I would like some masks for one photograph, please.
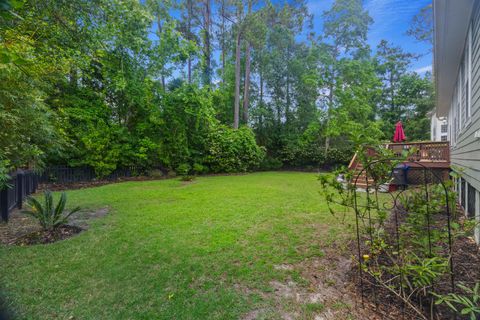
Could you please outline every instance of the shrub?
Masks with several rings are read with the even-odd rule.
[[[207,167],[203,165],[198,163],[194,163],[193,168],[193,172],[196,174],[204,174],[208,172],[208,167]]]
[[[242,127],[236,130],[223,125],[221,125],[210,134],[208,155],[206,161],[213,172],[244,172],[258,167],[265,155],[265,150],[257,145],[253,132],[247,127]]]
[[[75,208],[68,213],[65,214],[65,207],[67,199],[65,191],[62,193],[60,198],[56,206],[54,206],[52,193],[48,190],[44,192],[44,206],[36,199],[32,197],[27,198],[27,203],[30,208],[29,210],[25,210],[22,212],[37,219],[44,231],[51,231],[55,229],[68,222],[68,218],[73,214],[80,210],[79,206]]]
[[[148,171],[147,175],[150,177],[157,179],[162,178],[164,175],[162,171],[158,169],[152,169]]]
[[[181,176],[185,176],[188,175],[191,169],[191,166],[187,163],[181,163],[176,169],[176,173]]]

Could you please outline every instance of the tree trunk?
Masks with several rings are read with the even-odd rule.
[[[211,45],[210,40],[211,34],[210,36],[211,14],[211,5],[210,0],[204,0],[204,58],[204,85],[210,86],[211,80]]]
[[[246,45],[245,60],[245,75],[243,103],[243,119],[244,123],[248,125],[249,102],[250,77],[250,73],[251,65],[250,57],[251,45],[249,41],[248,40]],[[251,13],[252,1],[250,0],[248,2],[248,14],[250,15]]]
[[[263,94],[264,96],[263,89],[263,75],[261,69],[259,71],[259,87],[260,91],[259,102],[260,108],[264,109],[263,108]],[[259,117],[259,126],[262,130],[263,128],[263,114],[261,110]]]
[[[192,0],[187,0],[187,39],[192,41],[191,36],[191,31],[192,9]],[[192,78],[192,59],[189,54],[187,61],[187,71],[188,83],[191,84]]]
[[[240,52],[241,44],[241,32],[240,27],[237,33],[236,39],[235,62],[235,81],[234,114],[234,126],[233,124],[234,129],[238,129],[239,125],[239,115],[240,93],[240,70],[241,56]]]
[[[250,45],[251,44],[247,43],[246,51],[245,64],[245,75],[244,90],[243,111],[243,121],[247,124],[248,124],[249,102],[250,77],[250,71],[251,67],[250,58]]]
[[[333,78],[332,81],[329,87],[328,106],[327,110],[326,125],[327,130],[328,130],[329,120],[330,114],[329,113],[330,109],[333,104]],[[325,156],[328,152],[330,143],[330,137],[327,135],[325,139]]]
[[[161,22],[160,17],[157,17],[157,25],[158,31],[157,29],[158,37],[160,40],[162,36],[162,26]],[[161,82],[163,91],[165,91],[166,87],[165,82],[165,77],[163,73],[164,73],[163,66],[160,71],[161,77]]]
[[[335,82],[335,62],[337,61],[338,55],[338,48],[336,45],[333,52],[333,63],[331,71],[331,81],[329,87],[328,105],[327,110],[327,114],[326,127],[328,131],[329,120],[330,114],[330,109],[333,105],[334,97],[334,93],[333,93]],[[328,153],[330,142],[330,137],[327,135],[325,139],[325,155],[329,154]]]
[[[222,22],[221,26],[221,30],[222,36],[221,41],[222,69],[222,83],[225,84],[225,68],[226,64],[225,59],[226,55],[225,36],[225,29],[226,31],[225,22],[225,0],[222,0],[221,8]]]

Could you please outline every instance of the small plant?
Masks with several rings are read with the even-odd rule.
[[[148,172],[148,176],[153,178],[155,179],[159,179],[163,177],[164,175],[164,174],[161,170],[157,169],[153,169]]]
[[[462,284],[458,284],[458,287],[462,289],[466,294],[461,294],[451,293],[447,295],[443,295],[433,294],[439,299],[434,303],[439,304],[446,304],[449,308],[458,313],[462,315],[468,315],[471,320],[477,320],[480,316],[480,282],[477,282],[473,289],[466,286]],[[461,307],[459,312],[459,306]]]
[[[30,208],[29,210],[25,210],[22,212],[37,219],[44,231],[51,231],[59,227],[67,222],[69,217],[80,210],[79,206],[75,208],[68,213],[65,214],[65,207],[67,199],[65,191],[62,193],[58,202],[56,206],[54,206],[52,193],[48,190],[44,192],[44,204],[32,197],[27,198],[27,203]]]
[[[204,174],[208,172],[208,167],[203,165],[199,163],[194,163],[193,168],[192,168],[194,173],[197,174]]]
[[[188,182],[195,180],[196,177],[193,175],[182,175],[180,178],[181,181]]]
[[[189,174],[191,170],[191,166],[187,163],[182,163],[184,164],[180,164],[176,169],[176,173],[181,176],[185,176]]]

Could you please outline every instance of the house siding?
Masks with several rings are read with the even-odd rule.
[[[457,102],[454,96],[452,100],[452,107],[449,118],[449,129],[451,142],[451,164],[462,169],[462,175],[466,181],[477,190],[480,190],[480,140],[474,137],[475,132],[480,130],[480,8],[477,2],[472,13],[470,34],[466,38],[464,52],[464,59],[468,59],[470,64],[470,68],[468,76],[469,82],[469,86],[462,85],[464,75],[462,65],[459,66],[457,88],[462,100],[469,104],[470,117],[468,114],[468,109],[463,108],[463,103],[460,103],[458,113],[456,113],[460,118],[457,124],[461,129],[455,128],[455,112],[454,107]]]

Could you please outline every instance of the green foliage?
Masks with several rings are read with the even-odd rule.
[[[208,172],[208,167],[207,167],[204,165],[198,163],[194,163],[192,169],[195,174],[204,174]]]
[[[433,294],[438,298],[435,303],[438,304],[445,304],[454,311],[470,318],[470,320],[476,320],[480,315],[480,284],[478,281],[472,289],[463,284],[456,285],[462,290],[462,293],[451,293],[447,295],[443,295]]]
[[[220,126],[209,135],[209,143],[208,154],[206,161],[212,172],[244,172],[258,168],[265,155],[265,150],[256,144],[255,137],[252,131],[247,127],[242,127],[237,130],[232,129],[226,126]]]
[[[382,40],[374,57],[367,45],[367,32],[372,20],[360,0],[336,0],[324,14],[323,37],[316,37],[313,31],[306,42],[297,37],[313,21],[304,2],[295,1],[279,6],[269,3],[254,5],[251,11],[244,12],[250,1],[222,2],[225,15],[203,15],[205,2],[160,0],[136,1],[101,0],[53,1],[13,1],[2,2],[0,18],[0,89],[0,154],[12,168],[52,165],[90,166],[100,178],[121,167],[136,166],[145,171],[160,165],[172,170],[183,164],[198,165],[194,172],[246,171],[258,167],[264,152],[270,156],[262,167],[273,169],[282,167],[335,167],[346,164],[361,143],[377,143],[393,134],[393,125],[402,119],[409,140],[425,138],[428,132],[427,113],[433,105],[433,93],[430,74],[423,77],[407,71],[413,56]],[[246,61],[245,43],[250,48],[251,84],[242,100],[234,91],[236,34],[240,36],[240,57]],[[245,102],[243,125],[252,127],[254,137],[241,128],[238,134],[228,129],[233,119],[232,106],[235,100]],[[220,43],[221,59],[217,64],[206,43]],[[241,14],[238,23],[229,23],[225,17],[236,15],[237,8]],[[203,28],[207,22],[220,28],[215,34]],[[220,82],[212,81],[213,66]],[[180,16],[171,16],[172,10],[180,10]]]
[[[6,160],[1,160],[0,158],[0,189],[9,188],[10,186],[9,182],[11,177],[10,178],[9,171],[9,162]]]
[[[51,231],[55,229],[68,222],[68,218],[73,214],[79,211],[80,209],[78,206],[67,213],[65,213],[65,209],[67,198],[65,191],[62,193],[58,202],[56,206],[54,205],[53,194],[48,190],[44,192],[44,205],[40,201],[33,197],[29,197],[27,200],[27,203],[30,208],[27,210],[22,211],[22,213],[29,215],[36,219],[45,231]]]
[[[259,167],[261,171],[262,170],[268,171],[271,170],[277,170],[282,168],[283,164],[283,162],[276,158],[270,156],[266,156],[262,161]]]
[[[384,200],[378,192],[380,186],[391,181],[391,172],[403,159],[389,160],[394,157],[390,150],[379,149],[373,150],[367,146],[357,151],[356,160],[364,166],[366,175],[374,180],[370,187],[369,194],[356,192],[352,173],[342,168],[331,175],[321,175],[319,179],[322,186],[322,192],[329,206],[330,212],[335,216],[342,216],[345,220],[345,213],[352,209],[358,219],[358,227],[361,233],[362,251],[366,253],[360,263],[364,273],[374,278],[376,282],[396,295],[418,313],[423,313],[415,308],[416,299],[429,297],[433,294],[442,298],[436,303],[447,303],[453,310],[457,311],[451,301],[465,305],[462,314],[469,314],[474,320],[478,311],[478,297],[472,299],[459,295],[438,296],[434,291],[439,281],[443,281],[450,275],[450,252],[447,248],[453,239],[470,234],[476,223],[467,221],[460,223],[450,219],[447,229],[447,220],[454,216],[456,194],[452,191],[453,184],[449,182],[416,186],[412,186],[395,194],[388,201],[396,201],[391,210],[392,205]],[[479,295],[472,290],[467,292],[475,297]],[[408,152],[402,157],[409,157]],[[447,210],[451,216],[447,216]]]
[[[187,176],[191,170],[191,166],[187,163],[182,163],[184,164],[180,164],[176,169],[176,173],[181,176]]]

